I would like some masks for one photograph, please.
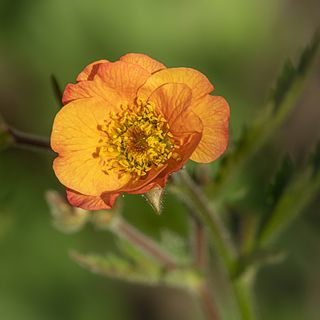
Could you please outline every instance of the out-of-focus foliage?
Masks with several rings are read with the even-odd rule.
[[[274,180],[270,186],[270,204],[273,206],[277,203],[280,197],[283,193],[285,188],[289,184],[293,174],[294,170],[294,165],[292,161],[288,155],[285,155],[285,156],[282,161],[281,165],[275,176]]]
[[[289,58],[284,65],[283,70],[278,79],[275,87],[272,93],[272,98],[274,102],[274,109],[276,110],[282,102],[285,96],[290,90],[296,79],[300,77],[303,77],[310,67],[310,62],[312,62],[319,46],[319,38],[320,36],[318,32],[314,37],[314,39],[310,45],[304,50],[296,66],[295,67]]]
[[[0,150],[5,148],[9,146],[12,141],[12,138],[8,131],[8,130],[7,126],[2,117],[0,113]]]

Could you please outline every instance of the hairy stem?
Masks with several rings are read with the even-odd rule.
[[[156,260],[162,266],[167,269],[173,269],[179,266],[178,265],[175,259],[159,245],[153,240],[142,233],[134,227],[126,222],[124,219],[116,215],[112,220],[110,226],[110,230],[120,237],[126,240],[135,245],[139,249],[146,254],[150,256]]]
[[[212,294],[210,291],[208,286],[207,285],[203,285],[199,290],[199,294],[206,316],[208,320],[218,320],[220,319],[218,315]]]
[[[15,129],[9,126],[8,131],[10,135],[11,135],[13,139],[13,143],[19,146],[35,148],[42,149],[51,150],[49,139],[47,138],[40,137],[22,132]]]
[[[237,255],[229,234],[224,225],[217,215],[215,215],[210,206],[209,201],[205,196],[202,190],[198,187],[185,170],[181,170],[178,174],[181,181],[181,192],[179,196],[183,197],[185,201],[194,211],[199,217],[210,233],[213,245],[221,258],[222,264],[227,273],[227,281],[231,290],[240,315],[240,319],[245,320],[252,320],[255,318],[253,310],[254,309],[249,291],[251,286],[251,282],[245,280],[248,278],[235,278],[234,276],[237,269]],[[201,292],[202,300],[204,301],[208,301],[208,295],[210,292],[207,287]],[[213,301],[211,296],[211,303],[214,307]]]
[[[196,266],[199,270],[203,270],[205,266],[206,254],[206,241],[205,236],[204,227],[200,220],[196,217],[192,217],[192,242],[194,261],[194,262]]]
[[[206,237],[205,233],[204,226],[198,217],[194,212],[191,212],[191,231],[192,235],[191,242],[192,247],[194,264],[198,270],[199,270],[203,273],[207,273],[208,271],[206,267],[207,257],[207,248]],[[198,288],[198,294],[203,310],[205,316],[207,320],[220,320],[218,313],[215,300],[211,291],[210,290],[210,286],[209,279],[204,277],[202,285]]]
[[[220,220],[212,211],[211,207],[209,205],[209,200],[205,196],[202,191],[194,182],[185,170],[182,170],[177,173],[182,183],[183,192],[183,196],[186,197],[186,202],[190,204],[209,231],[215,247],[222,259],[226,268],[230,274],[233,272],[235,265],[236,255],[234,247],[230,240],[229,234]]]

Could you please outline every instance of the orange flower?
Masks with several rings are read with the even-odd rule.
[[[167,68],[162,64],[143,54],[127,54],[115,62],[100,60],[89,65],[78,75],[76,84],[68,84],[63,95],[63,107],[58,113],[54,121],[51,139],[52,149],[59,154],[53,165],[55,173],[62,184],[66,186],[68,199],[72,205],[90,210],[107,209],[112,207],[116,199],[121,193],[142,194],[155,187],[164,187],[170,174],[180,169],[190,159],[197,162],[208,163],[219,157],[226,150],[228,138],[229,107],[224,98],[210,95],[214,87],[204,75],[194,69],[186,68]]]

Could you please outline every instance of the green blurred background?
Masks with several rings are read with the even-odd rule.
[[[0,111],[9,124],[28,132],[49,136],[52,122],[58,107],[52,92],[49,77],[53,72],[62,86],[69,82],[74,82],[76,76],[87,63],[101,59],[116,60],[128,51],[145,53],[169,66],[187,66],[195,68],[206,74],[216,87],[216,93],[226,97],[231,107],[231,133],[237,138],[243,125],[251,122],[264,104],[282,64],[287,57],[296,58],[310,39],[319,20],[320,4],[317,0],[258,1],[252,0],[164,0],[160,1],[142,0],[129,1],[86,0],[0,0]],[[63,191],[51,169],[52,156],[25,150],[6,150],[0,153],[0,320],[153,319],[151,310],[140,311],[158,303],[162,292],[152,295],[150,290],[125,286],[115,281],[100,278],[79,267],[68,256],[69,249],[76,249],[82,252],[106,252],[114,247],[114,239],[109,233],[94,230],[89,226],[77,235],[62,235],[52,227],[49,211],[43,193],[49,188]],[[257,295],[261,319],[320,319],[320,224],[319,211],[315,205],[291,226],[279,241],[278,246],[290,254],[284,263],[263,269],[259,274],[255,290]],[[291,154],[301,157],[309,145],[319,136],[319,100],[317,94],[320,72],[318,67],[317,75],[312,79],[295,113],[288,121],[279,141]],[[156,216],[140,196],[125,196],[125,214],[128,220],[151,235],[158,236],[161,229],[168,228],[185,236],[188,228],[182,206],[168,194],[163,215]]]

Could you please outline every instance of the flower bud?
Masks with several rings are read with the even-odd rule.
[[[89,212],[83,209],[70,206],[64,198],[57,192],[53,190],[48,190],[46,193],[46,199],[50,209],[53,220],[53,224],[55,228],[64,233],[74,233],[82,229],[83,226],[85,225],[89,218]]]

